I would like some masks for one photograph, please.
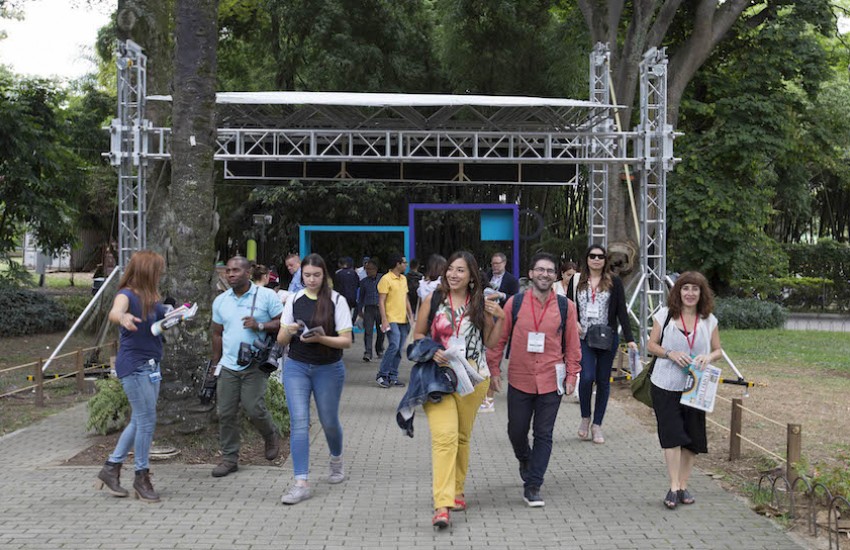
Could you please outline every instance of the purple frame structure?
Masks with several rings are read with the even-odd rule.
[[[512,265],[511,273],[515,276],[519,278],[519,258],[520,254],[519,250],[520,246],[519,227],[519,209],[518,205],[504,204],[493,204],[477,203],[455,204],[423,203],[411,203],[408,207],[409,245],[410,257],[415,257],[416,253],[415,216],[415,212],[419,210],[445,211],[452,210],[476,211],[485,210],[504,210],[511,211],[513,215],[513,242]]]

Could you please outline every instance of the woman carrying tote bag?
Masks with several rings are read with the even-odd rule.
[[[610,392],[610,376],[619,341],[617,332],[620,324],[623,328],[623,334],[630,348],[637,349],[629,323],[623,284],[619,277],[611,274],[608,267],[608,255],[604,247],[594,244],[587,249],[576,289],[571,297],[577,305],[582,356],[581,362],[582,368],[579,383],[579,399],[582,417],[578,430],[578,437],[584,441],[591,437],[594,443],[601,444],[605,442],[601,426],[605,415]],[[591,425],[591,399],[594,382],[596,386],[596,399]]]

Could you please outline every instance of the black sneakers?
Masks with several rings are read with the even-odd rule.
[[[539,488],[533,487],[528,487],[524,489],[524,499],[529,507],[543,507],[545,504],[542,498],[541,499]]]
[[[528,474],[528,470],[529,466],[527,459],[519,462],[519,474],[523,482],[526,482],[526,478]]]

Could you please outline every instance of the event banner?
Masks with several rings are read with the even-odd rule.
[[[714,408],[717,389],[720,382],[721,374],[721,369],[708,364],[704,369],[699,369],[692,366],[689,370],[689,378],[687,382],[680,401],[681,404],[702,410],[706,412],[712,412]]]

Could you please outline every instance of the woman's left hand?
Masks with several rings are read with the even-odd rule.
[[[504,311],[497,301],[485,299],[484,304],[485,304],[484,308],[486,313],[492,316],[496,319],[504,319],[505,315]]]
[[[637,351],[638,349],[638,347],[636,343],[634,342],[628,342],[628,344],[627,345],[629,349]]]
[[[303,335],[299,337],[300,341],[304,343],[311,344],[318,344],[323,343],[322,339],[324,336],[315,333],[311,333],[306,336]]]

